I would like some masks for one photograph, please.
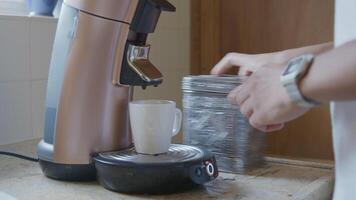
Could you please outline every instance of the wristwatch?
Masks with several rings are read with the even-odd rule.
[[[303,96],[300,91],[299,84],[299,83],[301,79],[308,71],[313,61],[314,57],[312,54],[307,54],[295,58],[289,61],[280,78],[281,80],[282,85],[283,85],[292,101],[298,105],[298,106],[308,108],[314,107],[320,105],[320,103],[316,101],[309,98]]]

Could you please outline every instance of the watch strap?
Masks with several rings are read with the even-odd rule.
[[[309,68],[313,62],[314,56],[310,54],[306,54],[295,58],[289,61],[289,62],[285,70],[281,76],[281,81],[287,92],[292,101],[301,107],[309,108],[318,106],[320,103],[314,100],[304,97],[301,93],[299,86],[300,79],[307,73]],[[291,77],[287,77],[289,76],[288,72],[290,68],[292,68],[291,64],[292,65],[297,65],[296,69],[298,69],[297,72],[291,72],[294,73],[298,73],[293,78]],[[303,62],[298,62],[301,60]]]
[[[295,80],[294,84],[285,84],[284,86],[286,89],[289,96],[294,103],[301,107],[310,108],[315,107],[320,105],[320,103],[311,99],[309,99],[303,96],[300,91],[298,84],[299,83]]]

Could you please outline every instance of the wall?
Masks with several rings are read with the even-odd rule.
[[[48,69],[49,57],[56,25],[56,21],[52,18],[37,18],[9,16],[0,16],[0,25],[1,29],[0,34],[0,125],[0,144],[9,143],[38,137],[42,132],[44,104],[44,99]]]
[[[43,130],[45,95],[49,61],[55,30],[57,20],[53,18],[44,18],[20,16],[8,16],[0,15],[0,25],[1,29],[0,34],[0,144],[13,143],[29,139],[41,137]],[[177,8],[177,13],[163,13],[158,25],[155,33],[149,36],[149,42],[152,46],[150,56],[152,61],[164,74],[164,83],[157,88],[149,88],[143,91],[140,87],[135,90],[135,99],[168,99],[177,101],[180,106],[181,97],[180,84],[181,78],[189,73],[190,65],[190,0],[170,0]]]
[[[27,15],[29,11],[28,12],[27,0],[0,0],[0,15],[8,15],[23,16]],[[57,5],[53,14],[55,15],[53,16],[58,16],[63,0],[58,0]]]

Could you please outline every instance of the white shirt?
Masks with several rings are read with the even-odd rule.
[[[333,200],[341,200],[356,199],[356,101],[350,101],[348,102],[335,102],[331,103],[331,108],[333,131],[333,141],[335,160],[335,173],[336,179]],[[334,42],[335,46],[341,45],[353,39],[356,39],[356,0],[336,0],[335,5],[335,21]],[[354,52],[354,53],[356,57],[356,52]]]

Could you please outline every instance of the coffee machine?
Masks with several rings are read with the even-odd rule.
[[[173,146],[166,155],[159,155],[153,158],[135,153],[132,147],[132,143],[128,113],[128,104],[132,99],[134,85],[144,88],[151,86],[159,86],[163,80],[162,74],[149,60],[150,45],[146,43],[148,34],[153,33],[162,11],[175,11],[175,7],[166,0],[64,0],[56,31],[49,73],[46,101],[44,137],[38,145],[39,162],[43,172],[46,176],[57,180],[74,181],[94,180],[98,177],[100,181],[106,188],[117,191],[129,192],[154,191],[146,185],[161,184],[165,185],[169,177],[165,180],[157,179],[167,167],[183,166],[181,176],[177,178],[177,174],[172,180],[172,189],[180,180],[188,181],[188,177],[196,184],[201,184],[217,177],[215,158],[207,152],[196,148],[182,145]],[[141,179],[156,180],[137,187],[130,187],[120,188],[128,175],[137,174],[133,180],[137,179],[138,173]],[[122,174],[114,180],[108,180],[104,178],[115,178],[116,174]],[[147,169],[153,170],[148,177]],[[199,177],[192,178],[197,172]],[[117,167],[108,169],[108,166]],[[152,176],[156,173],[157,177]]]

